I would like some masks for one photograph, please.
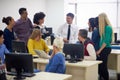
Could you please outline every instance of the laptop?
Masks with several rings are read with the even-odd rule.
[[[51,57],[42,50],[38,50],[36,49],[34,50],[36,54],[40,57],[45,59],[49,59]]]

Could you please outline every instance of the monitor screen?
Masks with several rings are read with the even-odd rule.
[[[21,41],[17,41],[13,40],[12,43],[12,52],[17,52],[26,53],[27,51],[26,47],[25,42]]]
[[[48,32],[48,36],[52,37],[51,38],[51,45],[53,45],[53,42],[55,38],[55,34],[53,32],[52,27],[46,27],[46,28]]]
[[[79,43],[80,44],[64,44],[63,51],[65,54],[65,56],[66,58],[68,54],[70,56],[70,60],[73,61],[82,61],[84,58],[84,49],[83,44]]]
[[[7,73],[11,74],[9,73],[13,74],[11,73],[14,73],[14,76],[15,74],[17,79],[22,78],[22,76],[26,73],[31,73],[32,75],[33,71],[33,60],[32,55],[28,54],[15,54],[9,53],[11,54],[5,54],[5,58]]]
[[[54,32],[52,32],[52,27],[46,27],[47,30],[49,35],[50,35]]]

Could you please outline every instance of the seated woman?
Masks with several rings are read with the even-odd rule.
[[[65,65],[65,58],[63,52],[62,54],[63,43],[64,45],[63,40],[64,39],[58,38],[57,37],[54,41],[53,46],[53,52],[49,61],[49,62],[46,67],[45,71],[47,72],[60,73],[62,74],[65,73],[66,66]]]
[[[27,45],[29,53],[33,55],[36,55],[35,51],[34,50],[34,49],[46,51],[44,52],[49,53],[50,50],[45,42],[41,37],[41,33],[39,29],[34,29],[28,41],[28,44]]]

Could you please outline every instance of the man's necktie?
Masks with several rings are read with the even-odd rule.
[[[68,41],[70,38],[70,34],[71,32],[70,31],[71,25],[68,25],[68,29],[67,38]]]

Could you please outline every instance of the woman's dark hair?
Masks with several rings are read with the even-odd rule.
[[[20,16],[21,14],[28,9],[25,8],[20,8],[19,11]]]
[[[44,18],[46,15],[42,12],[37,13],[35,14],[33,19],[33,23],[38,24],[39,24],[39,20]]]
[[[98,17],[96,17],[94,21],[95,27],[98,27],[99,26]]]
[[[1,29],[0,32],[0,37],[3,35],[3,31]]]
[[[90,26],[89,27],[89,32],[92,27],[92,32],[94,29],[95,25],[94,20],[95,22],[95,18],[89,18],[89,22]]]
[[[69,16],[73,19],[74,18],[74,14],[73,13],[69,13],[65,16]]]
[[[6,17],[7,18],[3,17],[2,22],[8,25],[9,25],[9,21],[13,20],[12,19],[12,17],[10,16]]]
[[[95,27],[94,20],[95,22],[95,18],[91,18],[89,19],[90,27],[94,27],[93,28]]]

